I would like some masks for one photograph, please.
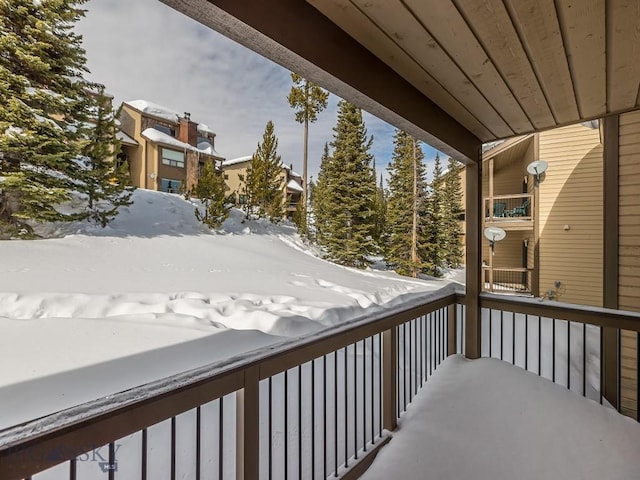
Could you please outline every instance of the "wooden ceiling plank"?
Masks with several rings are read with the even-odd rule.
[[[637,105],[640,86],[640,4],[637,0],[618,0],[607,2],[607,105],[608,112],[629,110]]]
[[[445,153],[467,164],[477,163],[481,140],[455,118],[418,89],[310,4],[302,0],[207,0],[160,0],[164,3],[250,49],[297,73]]]
[[[444,110],[459,120],[467,128],[484,142],[490,139],[499,137],[504,131],[496,132],[489,129],[477,118],[455,97],[447,90],[383,32],[377,28],[372,28],[371,20],[348,0],[338,0],[331,2],[326,2],[319,0],[306,0],[349,34],[356,40],[371,51],[384,62],[405,78],[415,87],[430,98]],[[506,136],[512,135],[512,131],[507,131]],[[349,29],[348,25],[354,26]]]
[[[532,84],[536,91],[528,92],[522,95],[512,89],[502,76],[475,36],[458,10],[451,1],[440,1],[428,7],[423,0],[404,0],[428,31],[450,55],[456,63],[509,123],[517,128],[522,129],[513,119],[526,116],[528,129],[531,130],[531,118],[541,119],[540,124],[549,125],[555,122],[551,111],[543,93],[538,84]]]
[[[578,117],[578,112],[573,85],[553,0],[504,0],[518,26],[519,33],[525,49],[528,53],[535,71],[558,124],[568,123]]]
[[[605,0],[556,0],[556,8],[563,37],[564,44],[569,64],[581,118],[594,118],[606,112],[606,50],[605,27]]]
[[[502,137],[511,136],[519,129],[531,130],[531,125],[523,114],[518,118],[507,119],[502,116],[440,47],[434,38],[430,36],[405,7],[397,0],[351,0],[367,18],[383,31],[426,71],[431,71],[431,75],[455,97],[459,99],[482,123],[493,125],[497,135]],[[358,34],[352,29],[348,32],[354,37]],[[376,53],[375,46],[366,46],[371,49]],[[517,125],[509,124],[510,120],[514,121]],[[336,18],[336,22],[343,19]]]

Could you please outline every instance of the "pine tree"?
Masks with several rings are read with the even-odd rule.
[[[291,107],[295,109],[295,117],[296,121],[304,125],[303,179],[303,192],[302,199],[303,209],[301,225],[303,231],[306,231],[306,226],[308,198],[307,184],[308,164],[308,129],[309,123],[314,123],[317,119],[317,114],[327,107],[329,94],[328,92],[298,75],[292,72],[291,75],[293,85],[287,99]]]
[[[70,220],[90,216],[90,208],[83,213],[65,214],[55,208],[57,204],[70,198],[72,192],[84,193],[87,165],[79,158],[85,143],[92,136],[90,122],[95,116],[96,99],[95,92],[99,85],[86,82],[82,77],[87,73],[85,53],[81,46],[81,37],[73,33],[73,26],[85,13],[80,7],[86,0],[13,0],[0,2],[0,120],[0,222],[0,237],[30,236],[32,221]]]
[[[344,265],[362,268],[368,264],[367,256],[374,254],[378,249],[375,239],[376,229],[376,179],[372,168],[373,158],[369,151],[373,139],[368,138],[361,111],[351,103],[343,100],[339,102],[338,120],[334,130],[334,139],[331,145],[334,150],[325,172],[326,177],[323,191],[326,223],[322,228],[327,228],[322,232],[321,243],[331,260]]]
[[[201,202],[203,206],[203,213],[197,206],[194,213],[197,219],[212,229],[220,226],[229,215],[229,211],[226,206],[226,202],[223,176],[215,171],[213,162],[206,162],[203,167],[197,183],[190,193],[190,196],[198,198]]]
[[[428,223],[426,170],[423,161],[424,155],[418,141],[405,132],[397,130],[394,137],[395,146],[391,162],[388,167],[389,175],[389,193],[387,201],[387,212],[385,256],[386,262],[400,274],[415,277],[420,273],[429,273],[433,272],[433,266],[429,261],[428,251],[425,247],[425,238],[427,234],[426,222]]]
[[[262,142],[259,142],[246,175],[244,190],[248,198],[248,204],[255,212],[259,218],[266,217],[275,222],[280,221],[284,214],[283,202],[282,167],[281,158],[277,153],[278,141],[274,133],[274,126],[272,122],[268,121],[263,135]]]
[[[384,188],[382,175],[381,173],[379,184],[376,190],[375,203],[376,219],[375,240],[380,245],[384,244],[385,229],[387,209],[387,200]],[[374,169],[374,177],[375,175],[375,167]]]
[[[313,188],[311,200],[313,230],[312,235],[314,236],[317,243],[322,244],[328,232],[328,225],[329,217],[327,204],[330,200],[327,194],[328,190],[328,183],[332,174],[329,170],[333,167],[331,163],[332,159],[329,152],[329,147],[326,142],[321,159],[319,174],[317,183]]]
[[[112,107],[111,98],[105,95],[103,86],[98,86],[92,98],[94,105],[95,116],[91,121],[92,125],[88,128],[87,139],[84,143],[81,160],[84,167],[81,172],[81,181],[76,188],[86,199],[86,208],[77,215],[81,218],[86,218],[104,227],[116,216],[120,207],[132,204],[131,198],[134,188],[129,185],[129,168],[126,162],[119,164],[114,160],[121,146],[116,138],[115,115]]]
[[[443,194],[444,186],[441,162],[439,154],[436,154],[434,165],[434,170],[430,193],[428,200],[429,220],[427,228],[426,244],[428,261],[432,265],[432,269],[429,273],[434,276],[441,276],[441,268],[445,267],[446,249],[446,237],[443,230]]]
[[[463,252],[461,239],[462,233],[462,227],[460,221],[460,217],[463,212],[462,201],[462,195],[460,175],[462,168],[459,162],[450,157],[447,166],[447,172],[444,181],[442,223],[445,240],[445,263],[452,268],[456,268],[460,266],[463,260]]]

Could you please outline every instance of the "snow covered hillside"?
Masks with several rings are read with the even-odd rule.
[[[137,189],[132,206],[125,208],[106,230],[86,223],[48,226],[42,233],[59,238],[31,241],[5,241],[0,246],[0,428],[169,375],[279,341],[284,337],[304,335],[379,308],[384,308],[440,288],[449,282],[440,280],[425,281],[401,277],[392,272],[347,269],[316,258],[300,240],[293,227],[255,222],[241,223],[242,213],[234,210],[220,232],[211,232],[194,219],[194,205],[175,195]],[[48,392],[43,403],[41,392]]]

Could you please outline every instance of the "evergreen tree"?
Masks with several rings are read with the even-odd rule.
[[[200,199],[203,206],[203,213],[197,206],[194,213],[197,219],[211,228],[215,228],[219,227],[229,214],[226,202],[223,176],[215,171],[213,162],[206,162],[203,167],[197,183],[189,195]]]
[[[332,175],[330,171],[332,167],[331,163],[332,159],[329,152],[329,147],[326,142],[325,144],[320,164],[320,169],[317,183],[313,188],[311,199],[311,203],[313,223],[313,235],[317,243],[322,244],[328,232],[329,215],[327,203],[331,201],[327,194],[328,190],[328,182]]]
[[[389,176],[389,193],[387,201],[387,211],[385,259],[399,274],[415,277],[420,273],[431,273],[434,269],[431,263],[425,243],[428,223],[426,170],[423,161],[424,155],[418,141],[405,132],[397,130],[394,137],[395,146],[391,162],[388,166]]]
[[[375,240],[380,245],[384,244],[385,229],[387,209],[387,200],[384,188],[382,175],[381,173],[379,184],[376,190],[375,204],[376,218]],[[374,170],[374,177],[375,175],[375,168]]]
[[[268,120],[262,140],[258,145],[247,171],[245,182],[245,193],[248,197],[248,205],[260,218],[267,217],[274,222],[280,221],[284,214],[283,202],[282,167],[281,158],[277,153],[278,141],[274,133],[274,127],[272,122]]]
[[[293,84],[287,99],[291,107],[295,109],[295,117],[296,121],[304,125],[303,179],[303,193],[302,197],[303,212],[301,216],[302,231],[306,230],[308,195],[307,189],[308,157],[308,129],[309,123],[314,123],[317,119],[317,114],[327,107],[329,93],[323,89],[296,74],[292,72],[291,76]]]
[[[434,170],[430,193],[428,200],[429,221],[428,223],[426,240],[427,256],[429,264],[432,265],[432,269],[429,273],[434,276],[441,276],[440,269],[445,266],[446,250],[446,236],[443,230],[443,194],[444,186],[441,162],[439,154],[436,154],[434,165]]]
[[[94,93],[100,85],[87,83],[82,77],[87,72],[85,54],[81,46],[81,37],[73,33],[73,26],[85,13],[80,7],[86,0],[13,0],[0,2],[0,113],[0,215],[0,237],[30,236],[30,221],[68,220],[91,216],[91,208],[81,214],[65,214],[55,208],[56,204],[68,199],[72,191],[85,193],[92,188],[85,185],[87,164],[79,159],[85,144],[92,134],[89,121],[95,117],[97,100]],[[104,178],[106,184],[114,176],[110,174]]]
[[[323,205],[326,224],[322,226],[321,245],[325,248],[330,259],[343,265],[361,267],[368,265],[367,256],[376,253],[378,249],[375,241],[376,229],[376,179],[372,166],[373,158],[369,151],[373,139],[368,138],[361,111],[351,103],[343,100],[339,102],[338,120],[334,130],[334,139],[331,145],[334,149],[333,154],[327,165],[323,196]]]
[[[115,115],[112,107],[111,98],[104,94],[104,87],[98,85],[98,90],[92,97],[94,105],[95,117],[91,120],[93,124],[88,130],[81,157],[84,167],[81,172],[81,181],[76,188],[86,199],[86,209],[77,215],[82,218],[86,218],[105,227],[117,214],[120,207],[132,204],[131,198],[134,188],[129,186],[129,168],[126,162],[119,164],[114,160],[120,145],[116,138]]]
[[[462,227],[460,221],[460,217],[463,212],[460,173],[463,167],[455,159],[448,158],[447,172],[444,179],[442,226],[445,238],[445,262],[450,268],[457,268],[463,263],[463,253],[461,237],[462,235]]]

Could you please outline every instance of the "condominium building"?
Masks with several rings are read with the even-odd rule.
[[[176,193],[192,188],[196,184],[200,171],[206,162],[213,162],[218,166],[224,159],[215,150],[215,134],[207,125],[193,121],[187,112],[181,115],[165,107],[143,100],[135,100],[122,103],[119,117],[120,127],[119,137],[122,147],[119,160],[129,162],[132,184],[140,188]]]
[[[221,165],[225,181],[225,189],[227,197],[233,200],[236,206],[241,206],[247,203],[247,198],[243,191],[243,185],[247,174],[247,170],[251,164],[252,156],[250,155],[224,161]],[[280,184],[282,189],[286,215],[288,218],[292,218],[298,204],[301,200],[303,191],[302,184],[302,176],[294,171],[292,165],[281,164]]]

